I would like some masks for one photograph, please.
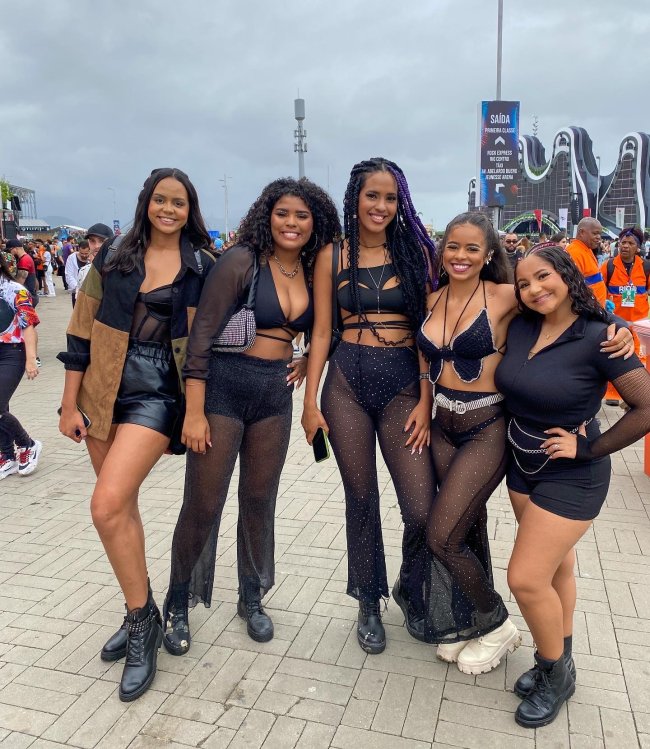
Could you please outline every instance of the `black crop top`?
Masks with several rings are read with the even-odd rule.
[[[448,286],[447,291],[440,294],[417,334],[417,346],[422,353],[429,362],[429,380],[434,383],[438,380],[442,372],[445,360],[451,362],[454,371],[461,381],[470,383],[476,380],[481,376],[484,358],[499,351],[494,344],[493,334],[488,315],[486,306],[483,307],[466,329],[454,336],[454,330],[448,344],[439,347],[424,334],[424,327],[438,303],[448,291]],[[485,286],[483,282],[484,304],[486,305]]]
[[[131,330],[130,338],[143,342],[147,341],[171,344],[171,320],[173,309],[172,298],[172,283],[146,292],[139,292],[136,299]]]
[[[362,311],[368,313],[387,313],[406,314],[403,294],[400,284],[385,290],[384,285],[395,276],[393,265],[390,263],[385,265],[368,268],[358,268],[359,292]],[[340,307],[351,312],[354,308],[349,282],[350,278],[350,271],[348,267],[338,272],[337,281],[337,298]]]
[[[308,296],[308,305],[305,311],[294,320],[287,320],[280,304],[275,284],[269,264],[260,265],[257,289],[255,311],[256,324],[258,329],[263,329],[281,328],[289,333],[292,337],[298,332],[304,332],[312,327],[314,314],[313,291],[307,286]]]
[[[208,376],[213,341],[218,338],[231,317],[241,306],[246,299],[253,274],[254,260],[253,251],[244,245],[237,245],[226,251],[216,262],[207,276],[188,339],[186,360],[183,370],[183,378],[206,380]],[[260,287],[264,274],[260,266],[256,304],[256,320],[258,313],[265,321],[278,315],[279,305],[276,295],[267,294],[267,299],[272,298],[269,307],[260,297]],[[311,319],[307,320],[301,315],[298,321],[307,328],[311,326]],[[262,327],[258,319],[257,324]]]

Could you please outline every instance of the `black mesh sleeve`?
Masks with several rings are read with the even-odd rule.
[[[216,262],[206,278],[188,342],[186,360],[183,370],[183,378],[207,380],[212,343],[221,333],[232,315],[244,301],[252,277],[254,258],[252,250],[242,246],[236,246],[225,252]]]
[[[613,453],[635,442],[650,431],[650,374],[641,365],[611,380],[624,400],[630,407],[621,419],[609,429],[591,442],[582,436],[578,436],[577,459],[586,460],[597,458]]]

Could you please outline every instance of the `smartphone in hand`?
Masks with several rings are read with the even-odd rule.
[[[322,428],[318,428],[315,435],[312,443],[314,458],[317,463],[324,461],[330,457],[330,447],[328,437],[326,433]]]

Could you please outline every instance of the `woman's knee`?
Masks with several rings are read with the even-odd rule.
[[[119,530],[123,525],[131,520],[134,515],[132,506],[131,497],[123,497],[113,490],[107,487],[96,487],[92,497],[90,507],[93,524],[99,533],[109,535]]]
[[[511,560],[507,572],[507,580],[509,588],[517,600],[534,596],[538,591],[540,587],[540,582],[528,565],[519,564]]]

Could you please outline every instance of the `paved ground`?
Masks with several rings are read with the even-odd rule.
[[[0,740],[2,746],[41,749],[67,746],[104,749],[200,746],[207,749],[224,747],[398,749],[458,747],[539,748],[650,747],[650,671],[645,644],[650,632],[650,480],[641,473],[641,444],[614,458],[614,476],[606,508],[578,549],[579,597],[574,640],[579,688],[553,725],[533,732],[519,728],[511,716],[518,702],[510,687],[532,661],[531,639],[526,632],[523,646],[493,673],[474,678],[436,661],[433,648],[413,641],[405,631],[399,609],[391,602],[385,615],[389,644],[382,656],[366,656],[355,643],[355,603],[344,594],[346,571],[343,493],[334,461],[315,466],[299,427],[299,402],[277,509],[277,585],[266,600],[276,625],[276,638],[266,645],[253,643],[236,613],[235,533],[237,505],[231,498],[224,513],[213,608],[197,607],[192,614],[193,643],[189,655],[176,659],[161,649],[158,675],[150,692],[129,706],[116,698],[122,665],[102,663],[98,654],[102,643],[122,621],[122,598],[91,523],[87,504],[94,479],[84,450],[58,435],[55,412],[62,387],[63,369],[53,358],[62,345],[70,298],[63,295],[41,301],[41,374],[34,384],[24,381],[12,402],[12,410],[45,446],[38,473],[26,478],[10,477],[0,484],[0,611]],[[181,500],[184,460],[164,457],[140,494],[153,588],[160,603],[167,582],[171,539]],[[503,486],[490,503],[492,549],[498,588],[509,599],[504,572],[516,529]],[[399,564],[400,518],[387,472],[381,466],[382,512],[391,581]],[[526,629],[514,603],[510,604],[518,626]],[[616,409],[608,408],[604,418],[619,416]]]

